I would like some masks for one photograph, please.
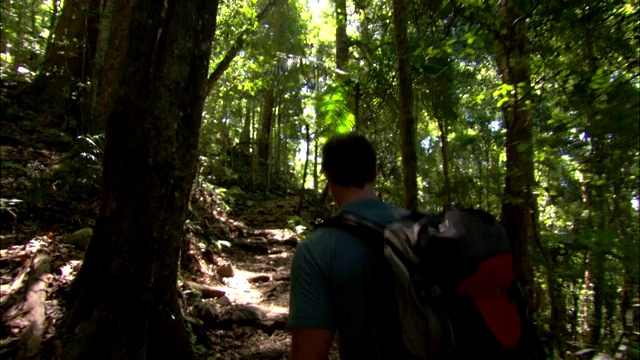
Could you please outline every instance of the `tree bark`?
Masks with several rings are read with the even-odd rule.
[[[318,137],[316,133],[314,137],[315,138],[314,143],[314,153],[313,170],[314,192],[314,194],[318,192],[319,186],[318,166],[319,152],[319,146]]]
[[[349,40],[347,34],[347,13],[346,0],[335,0],[335,9],[336,31],[336,68],[346,73],[346,68],[349,58]]]
[[[361,108],[360,110],[361,105],[362,95],[361,90],[361,86],[360,82],[355,82],[354,89],[354,114],[355,122],[354,131],[358,133],[363,133],[364,129],[367,127],[367,123],[362,115]]]
[[[509,99],[502,107],[506,132],[506,173],[501,222],[511,242],[514,255],[514,271],[522,283],[526,295],[532,305],[533,293],[532,245],[537,237],[537,207],[533,192],[535,186],[533,156],[533,120],[526,102],[530,97],[530,78],[526,48],[527,44],[527,32],[525,14],[519,1],[501,0],[499,7],[501,30],[495,34],[498,45],[497,62],[502,82],[514,87]]]
[[[23,98],[35,107],[47,109],[48,113],[57,116],[72,115],[78,118],[82,115],[80,111],[80,101],[84,100],[87,94],[81,85],[91,79],[98,36],[98,28],[100,13],[100,0],[68,0],[64,2],[51,45],[45,55],[42,67],[31,85],[21,93]],[[79,124],[80,129],[83,124]]]
[[[448,149],[448,131],[445,117],[439,116],[437,120],[441,136],[440,135],[441,145],[441,150],[443,170],[445,193],[445,199],[443,203],[443,211],[447,211],[450,210],[452,203],[451,187],[450,182],[449,172]]]
[[[251,136],[251,127],[253,114],[252,99],[248,98],[246,101],[245,116],[242,130],[240,138],[240,149],[247,154],[251,153],[250,152]]]
[[[299,215],[300,217],[304,201],[305,185],[307,176],[309,161],[311,150],[311,137],[310,132],[309,125],[305,125],[305,135],[306,133],[305,139],[307,147],[306,148],[306,153],[303,171],[299,202],[297,210],[298,217]]]
[[[28,290],[25,296],[25,300],[20,310],[26,312],[25,318],[28,322],[27,326],[20,335],[18,359],[39,359],[41,356],[41,350],[43,338],[46,329],[45,324],[46,315],[45,306],[47,291],[50,281],[50,266],[51,260],[49,256],[45,251],[34,254],[31,262],[29,272]]]
[[[63,323],[65,334],[64,359],[195,359],[178,303],[177,282],[178,260],[188,199],[197,164],[197,149],[204,97],[204,88],[216,21],[217,1],[203,0],[178,1],[169,0],[165,9],[154,0],[140,0],[133,3],[122,77],[113,110],[107,120],[103,181],[103,198],[93,237],[85,255],[84,263],[70,290],[67,315]]]
[[[264,97],[264,102],[262,112],[262,116],[260,129],[260,133],[258,137],[257,147],[258,158],[262,160],[264,164],[268,164],[269,159],[270,141],[273,119],[273,108],[275,103],[274,86],[270,86],[266,91]]]
[[[127,33],[131,17],[132,1],[128,0],[105,0],[100,18],[99,33],[96,49],[94,68],[92,80],[90,105],[91,122],[84,125],[89,133],[96,133],[104,131],[107,119],[113,108],[116,95],[119,90],[117,85],[124,69],[123,60],[128,40]]]
[[[55,30],[59,16],[58,11],[59,13],[58,4],[59,0],[51,0],[52,11],[51,14],[50,21],[48,29],[49,33],[46,44],[45,53],[49,52],[50,48],[52,45]]]
[[[276,100],[276,109],[275,113],[276,117],[276,125],[274,129],[275,145],[275,153],[273,154],[274,162],[274,173],[280,176],[282,170],[281,166],[282,150],[282,105],[283,96],[278,96]]]
[[[590,271],[593,288],[593,305],[588,317],[588,322],[590,331],[588,340],[591,345],[598,346],[601,340],[603,325],[603,311],[605,303],[606,291],[606,281],[605,277],[606,261],[606,257],[605,253],[606,245],[600,234],[596,233],[593,240],[594,244],[590,254]],[[599,180],[605,181],[605,170],[602,165],[605,157],[601,155],[607,152],[602,147],[602,141],[597,134],[594,134],[591,140],[591,151],[590,156],[592,165],[590,170],[592,178],[585,187],[587,192],[588,222],[591,228],[596,231],[601,233],[607,230],[608,226],[606,222],[608,215],[608,206],[606,203],[605,192],[602,185],[594,185],[595,182]],[[590,111],[588,111],[587,120],[593,127],[596,116]]]
[[[399,109],[399,125],[401,141],[401,149],[403,173],[404,195],[404,206],[410,210],[417,210],[418,205],[417,200],[417,169],[416,136],[417,131],[415,119],[413,115],[412,84],[412,80],[407,35],[407,28],[406,5],[405,0],[393,0],[393,20],[395,33],[398,67],[399,99],[398,105]]]

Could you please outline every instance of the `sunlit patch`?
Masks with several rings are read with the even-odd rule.
[[[292,254],[288,252],[283,252],[279,253],[276,253],[270,254],[269,253],[268,258],[272,259],[276,259],[280,258],[285,259],[292,257]]]
[[[78,260],[71,260],[64,264],[60,269],[61,280],[72,282],[75,277],[82,264],[82,261]]]
[[[280,241],[283,241],[289,239],[294,236],[296,236],[295,232],[289,229],[266,229],[260,231],[273,239]]]

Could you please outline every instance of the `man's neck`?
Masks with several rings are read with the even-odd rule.
[[[338,185],[331,188],[336,204],[339,209],[343,207],[347,204],[353,201],[365,199],[377,198],[372,184],[366,184],[363,188],[349,187],[343,187]]]

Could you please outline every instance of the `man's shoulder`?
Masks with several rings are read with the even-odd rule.
[[[365,219],[373,223],[383,227],[400,218],[409,214],[410,212],[403,208],[395,206],[380,199],[363,199],[348,204],[341,209],[341,213],[348,213]]]

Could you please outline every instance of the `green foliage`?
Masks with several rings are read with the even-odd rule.
[[[102,170],[102,141],[105,139],[103,134],[93,136],[89,135],[78,137],[76,146],[68,153],[52,168],[52,172],[47,177],[47,181],[51,183],[51,189],[57,193],[59,197],[85,201],[94,199],[100,194]]]
[[[3,44],[0,56],[1,72],[4,78],[10,78],[23,77],[32,78],[41,62],[57,17],[58,9],[52,7],[52,1],[12,1],[5,4],[1,7],[2,22],[1,27]],[[59,3],[54,1],[54,6]]]
[[[332,129],[334,133],[342,134],[348,132],[353,128],[355,119],[349,108],[344,85],[329,85],[319,97],[317,101],[317,111],[319,124],[323,128]]]
[[[542,325],[551,323],[550,278],[558,282],[561,315],[566,321],[561,340],[588,341],[596,292],[586,280],[599,272],[608,284],[603,291],[607,298],[603,347],[614,342],[621,331],[619,288],[639,296],[637,287],[626,289],[630,280],[637,285],[639,269],[639,178],[640,130],[637,121],[640,110],[637,55],[638,44],[637,3],[606,1],[587,4],[569,1],[509,2],[523,9],[521,21],[527,22],[526,62],[531,81],[513,85],[502,83],[496,60],[503,46],[495,37],[509,35],[515,23],[503,23],[497,15],[499,2],[468,1],[410,2],[408,32],[417,125],[419,196],[422,210],[441,211],[449,191],[453,205],[480,207],[498,215],[503,202],[525,200],[505,197],[506,135],[501,107],[518,103],[530,112],[534,127],[533,142],[517,144],[516,150],[533,149],[539,237],[532,256],[540,298],[536,315]],[[271,13],[259,24],[254,18],[270,1],[261,1],[221,2],[211,70],[227,55],[240,34],[245,36],[243,46],[205,101],[199,148],[201,156],[197,184],[224,212],[236,205],[252,205],[258,190],[269,198],[299,188],[305,163],[308,167],[304,186],[321,190],[325,181],[319,173],[319,149],[328,136],[353,130],[357,120],[378,151],[380,169],[377,186],[384,199],[399,204],[403,199],[402,172],[399,144],[395,40],[389,2],[348,2],[349,63],[340,71],[335,71],[335,23],[332,3],[277,1]],[[17,170],[32,176],[31,192],[22,205],[3,198],[0,209],[13,212],[18,206],[62,205],[64,199],[93,200],[100,191],[101,138],[85,137],[47,174],[4,160],[1,169]],[[41,61],[53,13],[48,2],[12,2],[3,7],[3,72],[16,76],[15,68],[21,65],[30,75]],[[311,229],[307,220],[293,215],[285,225],[303,236]],[[266,162],[256,157],[258,138],[268,134],[270,156]],[[194,219],[185,225],[190,232],[202,235],[209,225]],[[266,110],[273,110],[272,128],[267,134],[261,122]],[[227,244],[219,234],[205,237],[218,251]],[[265,109],[265,94],[274,89],[274,109]],[[13,116],[17,110],[3,99],[6,115]],[[306,128],[311,146],[307,155]],[[446,157],[449,178],[443,175]]]
[[[289,229],[295,232],[297,235],[305,237],[313,230],[313,226],[307,221],[296,215],[295,215],[288,218],[286,226]]]

